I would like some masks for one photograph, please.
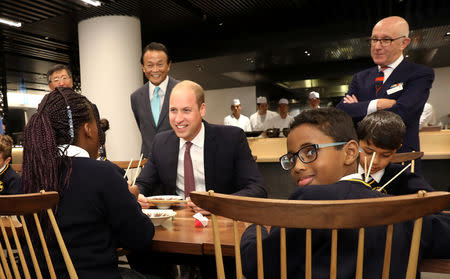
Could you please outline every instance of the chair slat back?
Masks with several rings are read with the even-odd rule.
[[[125,170],[128,168],[130,161],[112,161],[112,163],[116,164],[116,165]],[[139,161],[140,160],[133,160],[130,166],[131,169],[138,168]],[[143,159],[141,162],[141,164],[139,166],[140,167],[144,166],[147,161],[147,159]]]
[[[416,160],[423,157],[424,153],[425,152],[421,152],[411,151],[413,152],[398,153],[394,154],[393,158],[391,159],[391,163],[400,163],[405,164],[405,163],[410,161],[411,163],[411,172],[415,173],[415,160]]]
[[[343,229],[359,229],[358,249],[356,271],[356,278],[362,278],[363,270],[364,241],[365,227],[388,225],[385,246],[385,255],[383,269],[383,278],[389,278],[392,241],[393,224],[411,220],[415,220],[408,267],[407,278],[415,278],[422,224],[422,217],[438,212],[450,205],[450,192],[434,192],[426,193],[422,190],[417,194],[390,197],[348,200],[333,200],[325,201],[268,199],[244,197],[214,193],[199,192],[191,192],[190,197],[196,205],[212,213],[213,231],[218,234],[216,215],[239,221],[252,223],[256,224],[258,272],[258,278],[264,278],[261,233],[261,225],[281,227],[280,246],[281,278],[286,278],[286,267],[285,252],[286,241],[284,228],[297,228],[306,229],[305,274],[305,278],[311,278],[311,229],[332,229],[330,272],[330,278],[337,278],[337,252],[338,230]],[[215,241],[216,261],[222,261],[221,244]],[[218,264],[218,272],[224,279],[223,267],[221,272]],[[235,246],[235,250],[239,250],[239,246]],[[240,258],[236,263],[240,262]]]
[[[2,239],[5,244],[8,257],[4,254],[0,241],[0,278],[21,278],[21,272],[25,278],[29,278],[33,275],[37,278],[43,278],[43,276],[38,261],[33,243],[30,235],[29,228],[24,215],[32,215],[40,241],[41,247],[47,266],[50,278],[57,278],[47,246],[44,235],[38,215],[43,212],[47,214],[54,233],[65,262],[68,273],[71,279],[78,278],[74,267],[53,214],[52,208],[56,206],[59,200],[58,192],[42,192],[40,193],[17,195],[0,196],[0,215],[6,216],[1,219],[0,225],[2,233]],[[20,237],[25,238],[32,264],[33,272],[29,268],[21,244]],[[16,262],[13,251],[16,248],[20,262]],[[20,222],[13,222],[13,216],[19,216]],[[10,243],[11,234],[14,246]]]

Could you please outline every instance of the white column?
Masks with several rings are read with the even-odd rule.
[[[80,60],[81,87],[83,95],[87,96],[89,100],[97,105],[100,113],[100,117],[108,119],[110,124],[110,129],[106,134],[106,147],[108,159],[113,160],[127,160],[139,158],[141,146],[141,137],[131,109],[130,94],[143,85],[142,72],[140,63],[141,49],[141,39],[140,20],[134,17],[124,16],[102,16],[81,21],[78,25],[78,29]]]

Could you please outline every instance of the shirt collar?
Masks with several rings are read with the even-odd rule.
[[[164,95],[166,91],[167,93],[167,88],[168,84],[169,76],[167,75],[163,82],[162,82],[157,86],[160,88],[159,95]],[[153,96],[153,93],[156,86],[149,82],[149,88],[151,96]]]
[[[354,174],[347,175],[341,178],[340,181],[353,179],[357,179],[362,180],[362,178],[360,174],[358,173],[352,173]]]
[[[399,58],[392,63],[386,66],[388,67],[388,68],[393,70],[402,62],[404,58],[403,53]],[[378,69],[380,72],[381,68],[378,64]]]
[[[196,146],[202,148],[203,148],[204,144],[205,132],[204,123],[202,122],[200,131],[199,132],[191,142]],[[184,140],[186,139],[180,138],[180,148],[185,145],[185,143],[188,141]]]
[[[62,154],[63,154],[69,157],[79,157],[90,158],[89,154],[87,151],[80,147],[79,146],[71,145],[63,144],[65,145],[59,145],[58,147]],[[67,146],[67,150],[66,148]]]
[[[4,166],[0,169],[0,173],[5,169],[8,164],[4,164]]]
[[[380,183],[382,177],[383,177],[385,170],[386,169],[383,169],[373,174],[370,174],[371,177],[378,183]],[[364,170],[364,169],[359,163],[358,166],[358,173],[361,175],[365,173]]]

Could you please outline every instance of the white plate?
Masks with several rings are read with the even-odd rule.
[[[162,195],[158,196],[153,196],[147,197],[148,201],[156,205],[158,209],[166,209],[170,208],[173,204],[186,202],[186,200],[183,200],[180,196],[174,195]]]
[[[143,213],[145,214],[151,219],[154,226],[158,226],[160,225],[167,220],[176,215],[176,212],[172,210],[168,209],[169,210],[151,209],[142,209]]]

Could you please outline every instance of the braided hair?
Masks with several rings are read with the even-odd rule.
[[[40,104],[36,113],[32,116],[25,129],[24,134],[23,170],[22,179],[24,193],[35,193],[41,190],[50,191],[57,191],[62,197],[68,184],[71,172],[72,163],[71,158],[65,155],[58,147],[60,145],[68,145],[72,144],[76,145],[78,140],[78,132],[81,126],[95,118],[99,127],[97,112],[97,118],[94,112],[93,105],[85,96],[75,93],[71,88],[57,88],[45,96]],[[65,169],[67,170],[65,178],[61,177],[61,171]],[[100,134],[103,132],[99,128],[99,139],[103,138]]]

